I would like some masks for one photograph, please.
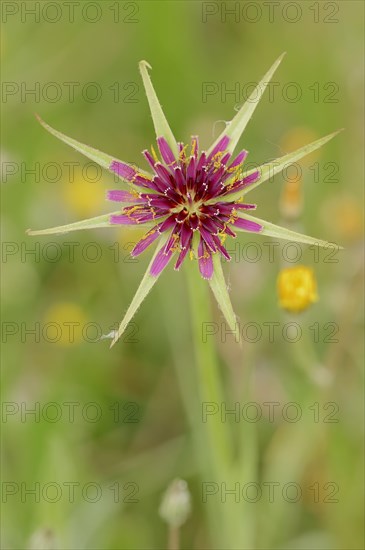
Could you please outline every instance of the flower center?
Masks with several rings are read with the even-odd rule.
[[[198,214],[200,213],[200,209],[203,203],[200,201],[195,202],[192,200],[188,198],[184,204],[183,207],[187,212],[188,216],[192,215],[193,214]]]

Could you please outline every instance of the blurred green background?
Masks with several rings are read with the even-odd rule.
[[[264,332],[257,342],[244,341],[242,352],[230,337],[223,338],[221,314],[212,301],[212,318],[219,332],[206,343],[217,348],[229,406],[245,403],[236,387],[243,369],[252,368],[251,398],[264,413],[254,425],[259,448],[257,459],[260,479],[280,484],[277,496],[269,503],[267,490],[251,508],[255,515],[255,548],[363,549],[363,510],[362,245],[363,131],[363,3],[358,1],[277,3],[272,21],[268,3],[240,2],[75,2],[73,20],[66,2],[2,2],[2,44],[3,276],[2,280],[3,406],[3,548],[165,549],[168,531],[158,512],[162,495],[174,477],[186,478],[192,495],[192,513],[181,531],[182,548],[216,548],[213,525],[202,498],[202,475],[197,462],[182,390],[195,366],[184,273],[167,269],[135,318],[127,337],[111,350],[102,336],[119,322],[149,262],[148,252],[134,262],[127,256],[140,231],[108,229],[48,238],[28,238],[24,231],[66,223],[113,210],[105,201],[105,189],[117,187],[111,175],[103,171],[102,176],[81,156],[45,132],[33,117],[35,112],[60,131],[126,161],[145,164],[139,152],[154,142],[154,132],[137,65],[144,58],[153,66],[151,77],[172,129],[180,141],[199,133],[202,145],[207,147],[244,98],[221,93],[257,81],[284,50],[288,53],[273,79],[277,84],[262,100],[240,143],[250,151],[249,161],[264,162],[344,126],[345,131],[302,163],[303,211],[295,226],[307,233],[345,246],[330,264],[322,252],[316,262],[312,251],[303,246],[299,264],[314,268],[320,300],[301,315],[284,313],[278,306],[276,278],[286,264],[281,243],[270,262],[267,239],[249,238],[263,254],[257,262],[251,261],[252,253],[225,265],[232,301],[242,324],[258,323]],[[287,182],[278,174],[272,183],[256,190],[248,200],[258,203],[258,217],[285,225],[280,198]],[[299,324],[304,336],[295,344],[282,336],[282,327],[291,321]],[[304,492],[296,504],[281,496],[284,484],[296,483]],[[281,410],[293,401],[303,415],[298,422],[289,422]],[[230,417],[227,427],[237,434],[248,422]],[[281,323],[272,343],[265,323]],[[218,92],[203,99],[202,90],[208,81]],[[264,403],[279,403],[272,422]],[[74,341],[70,343],[69,323],[75,323]],[[224,7],[236,9],[235,15],[224,16]],[[337,330],[334,343],[328,337],[333,327]],[[241,237],[239,250],[244,251],[247,238]],[[235,506],[234,499],[228,496],[226,506]],[[298,102],[291,94],[300,87]],[[242,474],[241,485],[251,481]],[[333,411],[333,424],[325,417]]]

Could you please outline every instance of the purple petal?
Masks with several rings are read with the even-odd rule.
[[[152,180],[147,177],[137,173],[132,182],[138,185],[141,185],[148,188],[154,188]]]
[[[144,150],[143,153],[147,161],[154,170],[155,163],[156,165],[156,160],[154,159],[152,155],[148,150]]]
[[[178,258],[174,267],[175,270],[179,270],[184,259],[189,251],[189,248],[185,248],[184,250],[183,248],[179,254]]]
[[[206,156],[206,152],[205,154],[204,150],[200,156],[198,163],[196,167],[196,173],[199,173],[206,164],[207,160]]]
[[[188,224],[183,224],[181,228],[180,235],[180,248],[181,250],[176,263],[174,267],[175,271],[179,269],[183,261],[190,249],[193,235],[193,231]]]
[[[176,224],[172,231],[170,236],[166,244],[165,243],[164,251],[165,255],[171,251],[176,250],[179,239],[180,228],[178,224]]]
[[[213,186],[217,183],[218,183],[225,171],[225,167],[224,166],[220,166],[219,168],[215,170],[209,181]]]
[[[196,231],[198,229],[199,225],[199,219],[197,215],[196,214],[192,214],[189,219],[190,227],[191,227],[193,231]]]
[[[203,223],[204,227],[208,230],[211,235],[216,235],[219,231],[219,229],[223,228],[225,224],[221,223],[222,227],[218,227],[216,222],[218,221],[217,218],[211,218],[207,217],[204,221]]]
[[[212,234],[205,228],[202,225],[199,229],[199,231],[207,246],[211,251],[216,252],[217,248]]]
[[[259,178],[261,173],[257,170],[243,179],[236,182],[222,191],[222,194],[227,195],[231,194],[244,189],[252,183],[256,182]]]
[[[141,198],[127,191],[121,190],[108,190],[107,193],[107,199],[111,201],[120,202],[141,202]]]
[[[259,179],[260,175],[260,171],[258,170],[254,171],[254,172],[243,179],[242,182],[245,184],[256,182]]]
[[[201,274],[204,279],[211,279],[213,275],[213,262],[211,254],[206,247],[203,239],[201,239],[198,248],[198,257],[199,269]]]
[[[124,215],[114,215],[110,216],[110,223],[113,224],[133,225],[140,223],[135,219],[131,218],[130,216]]]
[[[160,163],[156,163],[155,166],[155,171],[159,178],[163,183],[165,186],[170,187],[171,185],[171,178],[170,180],[171,175],[167,168]]]
[[[237,236],[236,233],[233,232],[227,224],[224,224],[224,228],[223,232],[228,235],[234,238]]]
[[[164,137],[158,137],[157,140],[158,145],[161,155],[162,158],[167,165],[170,165],[176,163],[176,160],[174,155],[170,147]]]
[[[177,190],[181,192],[182,193],[186,192],[186,183],[182,170],[180,166],[175,167],[175,178],[176,186]]]
[[[176,216],[175,214],[175,221],[180,224],[182,224],[186,219],[188,215],[188,213],[186,209],[182,209]]]
[[[136,174],[137,174],[137,170],[131,166],[125,163],[118,161],[113,161],[110,166],[110,170],[114,172],[122,178],[126,180],[131,182]]]
[[[226,154],[222,156],[221,160],[221,164],[222,164],[226,166],[227,164],[227,163],[231,157],[231,153],[229,153],[227,152]]]
[[[231,257],[226,249],[221,243],[221,242],[218,236],[213,236],[214,240],[216,244],[217,248],[221,253],[228,261],[231,260]]]
[[[148,205],[156,207],[165,209],[169,209],[173,207],[170,200],[167,197],[156,194],[155,196],[151,195],[149,196],[148,201]]]
[[[208,159],[208,162],[212,160],[214,156],[221,152],[225,151],[227,147],[230,142],[230,138],[227,136],[223,136],[215,146],[212,151],[209,155],[207,161]]]
[[[137,206],[128,206],[123,209],[122,214],[122,220],[124,215],[133,220],[137,223],[141,223],[150,222],[154,220],[169,215],[169,209],[163,209],[156,207],[151,207],[141,205]],[[118,220],[121,216],[117,216]],[[118,223],[123,223],[122,221]]]
[[[243,162],[246,158],[248,154],[248,151],[244,150],[240,152],[232,162],[229,167],[229,169],[231,169],[235,168],[243,163]]]
[[[160,235],[159,231],[158,231],[157,227],[156,227],[144,235],[140,241],[136,244],[131,253],[131,256],[134,257],[138,256],[140,254],[154,242]]]
[[[189,225],[185,222],[182,226],[181,230],[180,239],[180,245],[182,249],[188,249],[190,246],[193,234],[193,232]]]
[[[230,217],[231,213],[235,206],[232,202],[228,203],[222,202],[218,202],[213,205],[207,205],[205,209],[204,208],[204,213],[206,212],[211,216],[217,216],[217,215]]]
[[[263,226],[253,221],[242,218],[237,218],[233,223],[234,226],[238,227],[247,231],[258,232],[262,231],[263,227]]]
[[[142,215],[137,215],[137,223],[146,223],[160,218],[165,216],[169,214],[169,211],[165,210],[155,210],[157,211],[150,212],[146,214]]]
[[[190,159],[189,163],[187,167],[186,174],[186,178],[188,182],[193,182],[195,181],[196,173],[196,160],[194,156],[191,156]]]
[[[169,217],[161,223],[158,230],[160,234],[174,226],[176,222],[175,223],[174,215],[173,215]]]
[[[153,262],[150,270],[150,274],[153,276],[157,277],[163,270],[167,265],[173,254],[173,251],[171,250],[166,254],[164,251],[164,247],[162,247],[157,254]]]

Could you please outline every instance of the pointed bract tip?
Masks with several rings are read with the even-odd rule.
[[[50,126],[42,119],[38,113],[34,113],[35,116],[37,120],[46,130],[50,131]]]
[[[283,52],[277,59],[275,63],[273,64],[277,66],[278,66],[286,55],[287,52]]]
[[[142,60],[139,62],[139,66],[140,70],[144,69],[145,68],[152,70],[152,67],[147,61],[143,60]]]
[[[339,129],[331,133],[326,136],[328,140],[329,140],[335,137],[343,131],[346,129],[344,128],[340,128],[342,129]]]
[[[40,230],[35,230],[27,229],[25,232],[26,235],[31,236],[35,236],[40,234],[43,232]]]
[[[34,113],[34,115],[38,122],[42,125],[44,125],[45,124],[43,120],[38,113]]]

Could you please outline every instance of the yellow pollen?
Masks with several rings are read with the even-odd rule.
[[[204,252],[203,256],[198,256],[198,259],[205,259],[203,258],[207,259],[211,257],[210,256],[209,252],[205,251]]]
[[[186,151],[188,147],[188,144],[186,144],[183,148],[181,152],[179,154],[179,160],[182,161],[186,160]]]
[[[227,223],[228,224],[233,223],[238,217],[238,215],[237,210],[233,209],[231,213],[230,217]]]
[[[179,250],[179,235],[175,233],[172,236],[174,240],[174,243],[171,248],[171,251],[174,252],[178,250]]]
[[[222,232],[220,233],[219,234],[220,240],[222,245],[224,245],[225,242],[227,237],[227,234],[223,232]]]
[[[214,168],[218,169],[221,165],[221,159],[223,155],[223,152],[217,152],[213,157],[211,162],[213,163]]]

